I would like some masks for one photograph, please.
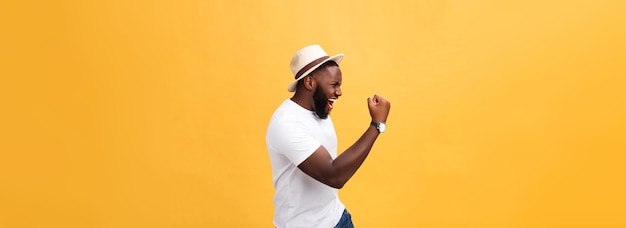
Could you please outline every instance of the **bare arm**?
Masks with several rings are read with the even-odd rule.
[[[351,146],[334,160],[330,156],[327,150],[322,145],[311,155],[298,166],[302,171],[317,180],[334,188],[342,188],[345,184],[355,173],[367,157],[371,149],[379,134],[378,130],[370,125],[360,138]],[[390,103],[379,95],[375,95],[368,99],[368,106],[372,117],[372,121],[381,122],[386,122],[390,107]]]

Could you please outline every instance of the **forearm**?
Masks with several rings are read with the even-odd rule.
[[[340,188],[350,179],[362,164],[367,157],[371,149],[379,134],[378,130],[374,127],[370,126],[360,138],[351,146],[347,149],[332,162],[333,167],[336,181],[337,181],[336,185]]]
[[[322,145],[302,162],[298,166],[304,173],[321,182],[335,188],[342,188],[349,179],[351,178],[367,157],[375,141],[380,133],[378,127],[370,126],[356,142],[340,155],[336,159],[332,159],[328,151]],[[386,122],[390,107],[390,103],[382,97],[376,95],[373,97],[368,98],[368,105],[373,122]]]

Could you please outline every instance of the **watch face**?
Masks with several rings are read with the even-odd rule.
[[[386,127],[386,124],[384,123],[380,123],[378,127],[379,131],[380,133],[381,131],[381,133],[385,131]]]

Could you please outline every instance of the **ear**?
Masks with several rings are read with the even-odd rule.
[[[304,86],[309,90],[314,90],[316,85],[316,83],[312,76],[308,75],[310,76],[306,76],[303,80],[304,80]]]

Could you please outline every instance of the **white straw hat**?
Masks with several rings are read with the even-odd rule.
[[[343,54],[338,54],[331,57],[318,45],[310,45],[299,50],[293,57],[290,64],[291,69],[294,76],[295,80],[289,84],[288,89],[289,92],[294,92],[296,89],[297,82],[326,62],[330,61],[334,61],[338,64],[341,62],[344,56]]]

